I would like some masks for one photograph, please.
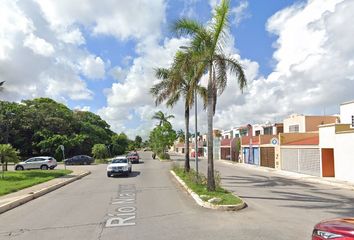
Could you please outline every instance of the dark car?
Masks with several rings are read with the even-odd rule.
[[[89,165],[94,162],[94,159],[92,157],[85,155],[78,155],[64,160],[64,164],[69,165]]]
[[[126,155],[127,159],[131,161],[131,163],[139,163],[139,160],[140,158],[137,152],[132,152]]]
[[[335,219],[331,220],[323,221],[317,224],[314,228],[312,236],[312,240],[324,240],[328,239],[339,240],[354,240],[354,218],[342,218],[340,219]]]

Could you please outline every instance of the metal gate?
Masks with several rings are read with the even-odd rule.
[[[258,165],[260,164],[259,157],[259,149],[257,146],[256,148],[254,147],[250,148],[252,149],[251,152],[249,147],[245,147],[244,150],[244,162],[249,164]]]
[[[301,173],[311,175],[317,176],[321,176],[320,167],[320,152],[319,148],[281,148],[281,164],[282,162],[281,168],[284,170]]]

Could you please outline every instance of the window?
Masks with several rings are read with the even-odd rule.
[[[260,135],[260,130],[256,130],[258,131],[255,131],[255,135],[258,136]]]
[[[273,127],[264,127],[264,135],[273,135]]]
[[[289,132],[292,133],[298,133],[299,131],[299,125],[290,125],[289,128]]]

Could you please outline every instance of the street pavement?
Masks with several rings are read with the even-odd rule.
[[[224,185],[244,199],[249,204],[247,208],[237,212],[224,212],[201,208],[193,200],[176,182],[169,173],[171,162],[160,162],[151,158],[151,152],[140,152],[143,163],[133,165],[133,172],[130,177],[122,177],[108,178],[105,171],[106,165],[81,166],[86,170],[90,170],[91,174],[84,178],[0,215],[0,239],[24,239],[28,240],[47,239],[127,239],[142,240],[151,239],[155,240],[170,239],[201,239],[205,240],[224,239],[238,239],[249,240],[266,239],[277,240],[310,239],[312,228],[315,223],[323,219],[341,216],[354,216],[354,191],[340,189],[324,185],[310,184],[292,180],[270,173],[263,173],[250,169],[239,168],[216,161],[216,167],[221,173]],[[202,172],[206,169],[206,160],[200,161]]]

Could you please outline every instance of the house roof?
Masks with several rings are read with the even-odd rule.
[[[319,145],[319,136],[312,136],[314,137],[310,137],[305,139],[298,140],[291,142],[289,142],[283,145]]]

